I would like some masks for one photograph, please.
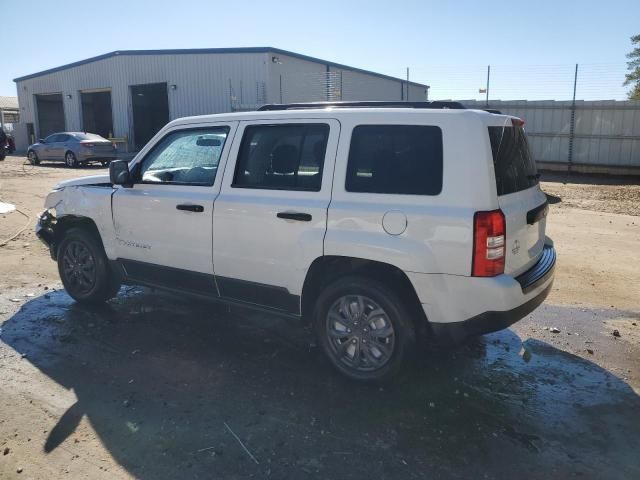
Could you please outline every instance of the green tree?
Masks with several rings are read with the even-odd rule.
[[[631,37],[631,41],[634,48],[626,57],[630,59],[627,63],[627,69],[631,72],[625,75],[625,80],[623,85],[632,85],[631,89],[628,93],[628,98],[632,100],[640,100],[640,34]]]

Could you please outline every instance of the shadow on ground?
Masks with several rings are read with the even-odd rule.
[[[522,341],[510,330],[494,334],[453,351],[423,355],[419,366],[400,382],[382,387],[355,384],[335,374],[316,349],[310,347],[308,331],[299,324],[259,314],[241,314],[144,290],[131,290],[103,308],[91,309],[74,304],[63,291],[33,299],[3,325],[2,340],[57,383],[74,391],[78,401],[64,413],[42,447],[48,453],[70,439],[81,418],[86,415],[103,443],[117,462],[137,478],[331,478],[570,478],[640,478],[637,446],[640,442],[640,398],[619,378],[598,366],[539,341]],[[255,463],[226,428],[225,421],[256,458]]]

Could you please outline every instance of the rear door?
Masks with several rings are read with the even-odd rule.
[[[221,192],[216,200],[214,212],[214,273],[221,297],[263,306],[291,313],[299,313],[301,289],[307,270],[314,259],[323,255],[323,242],[331,193],[331,182],[340,126],[335,119],[297,119],[293,121],[253,121],[241,122],[224,176]]]
[[[541,256],[545,239],[547,205],[546,196],[539,187],[537,168],[530,152],[522,120],[503,117],[506,123],[488,127],[494,163],[498,203],[505,216],[506,230],[505,273],[516,276],[527,270],[535,264]]]

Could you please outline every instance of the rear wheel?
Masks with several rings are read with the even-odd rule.
[[[70,151],[68,151],[65,155],[65,163],[67,167],[71,168],[75,168],[78,164],[74,153]]]
[[[314,330],[319,343],[332,365],[349,378],[364,381],[382,381],[391,379],[405,366],[415,347],[415,333],[409,312],[395,291],[382,283],[370,278],[357,276],[350,276],[336,281],[323,291],[318,300],[314,317]]]
[[[37,165],[41,162],[40,161],[35,151],[32,150],[28,152],[28,160],[31,165]]]
[[[114,297],[121,285],[112,274],[102,246],[94,234],[82,228],[73,228],[66,231],[57,252],[58,266],[60,277],[66,290],[72,298],[79,302],[92,303],[102,302]]]

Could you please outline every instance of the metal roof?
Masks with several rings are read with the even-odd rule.
[[[364,73],[382,78],[405,82],[407,80],[337,63],[281,49],[270,47],[245,47],[243,48],[207,48],[185,49],[140,50],[123,50],[115,51],[35,73],[15,78],[13,82],[17,82],[60,71],[114,57],[119,56],[148,55],[166,55],[189,54],[232,54],[255,53],[272,53],[290,56],[296,58],[322,64],[341,69]],[[411,85],[428,88],[428,85],[409,81]]]
[[[0,109],[9,110],[18,110],[19,106],[18,105],[18,101],[17,97],[4,96],[0,96]]]

